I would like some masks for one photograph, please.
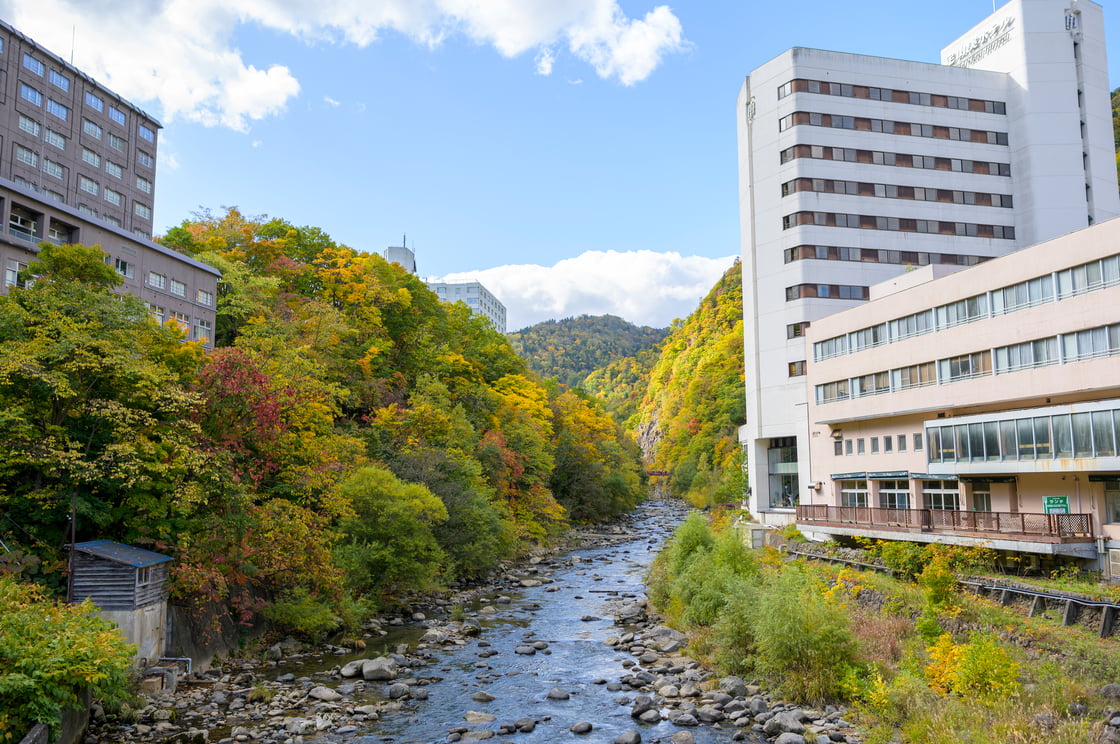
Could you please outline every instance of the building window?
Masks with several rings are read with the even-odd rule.
[[[212,326],[211,321],[197,318],[195,319],[194,338],[198,340],[210,340],[212,337]]]
[[[213,293],[205,290],[199,289],[196,296],[198,304],[209,306],[213,306]]]
[[[69,116],[69,108],[62,104],[52,99],[48,99],[47,106],[47,112],[63,121],[67,121]]]
[[[79,180],[79,188],[83,191],[96,197],[100,192],[99,184],[85,176],[79,175],[78,182]]]
[[[43,167],[43,171],[54,178],[60,179],[64,179],[65,175],[65,169],[60,163],[47,159],[45,159]]]
[[[784,263],[790,263],[800,260],[848,261],[852,262],[903,265],[907,266],[935,264],[961,266],[972,266],[989,259],[988,257],[965,254],[907,251],[822,245],[800,245],[784,250]]]
[[[43,75],[45,71],[45,67],[44,63],[36,59],[29,54],[25,53],[23,56],[22,63],[23,67],[35,74],[39,76]]]
[[[885,509],[910,509],[909,488],[909,482],[905,480],[887,480],[878,482],[879,506]]]
[[[834,440],[834,456],[843,456],[843,442],[840,440]]]
[[[936,384],[937,379],[935,362],[929,362],[891,370],[891,389],[896,390],[905,390],[928,385]]]
[[[39,154],[21,145],[16,145],[16,160],[29,166],[36,168],[38,167],[39,159]]]
[[[955,481],[938,481],[924,481],[922,491],[925,503],[925,508],[933,510],[948,511],[960,511],[960,503],[958,486]]]
[[[134,214],[141,219],[150,220],[151,218],[151,208],[146,205],[139,202],[134,202]]]
[[[913,450],[917,452],[922,450],[923,446],[922,436],[924,436],[920,433],[914,433],[912,438],[913,440]],[[905,449],[905,446],[900,449]]]
[[[85,92],[85,102],[87,106],[99,112],[103,112],[104,106],[103,99],[90,92]]]
[[[15,286],[21,288],[27,288],[28,282],[21,280],[19,276],[21,272],[27,269],[28,265],[13,259],[7,259],[5,267],[5,286],[10,287]]]
[[[990,351],[982,351],[940,360],[938,362],[939,381],[944,383],[970,379],[981,376],[990,375],[992,371]]]
[[[799,211],[782,217],[782,229],[790,229],[803,226],[819,226],[946,235],[992,239],[1015,239],[1015,230],[1013,226],[917,219],[831,212]]]
[[[103,133],[102,127],[95,123],[87,119],[83,119],[82,125],[83,127],[83,133],[98,140],[102,139]]]
[[[84,162],[96,168],[100,168],[101,162],[101,158],[99,154],[87,148],[83,148],[82,157]]]
[[[142,177],[137,176],[136,181],[136,185],[137,189],[144,193],[148,194],[152,194],[152,182]]]
[[[1080,331],[1062,335],[1062,343],[1065,362],[1081,361],[1114,355],[1120,352],[1120,324],[1115,324]]]
[[[797,159],[819,159],[843,162],[957,172],[1006,177],[1011,177],[1011,168],[1009,163],[981,161],[924,155],[805,144],[800,144],[787,148],[780,153],[780,163],[785,164]]]
[[[124,278],[134,278],[135,265],[121,258],[115,258],[115,268]]]
[[[1006,102],[947,95],[877,87],[837,82],[805,79],[798,78],[787,82],[778,88],[778,99],[782,98],[796,92],[802,92],[905,104],[954,109],[979,113],[1006,114]]]
[[[845,455],[849,456],[853,454],[853,443],[851,439],[845,439],[844,442],[845,451]]]
[[[879,132],[889,134],[971,142],[985,144],[1008,145],[1008,133],[1001,132],[935,125],[928,123],[907,122],[814,112],[798,111],[779,119],[779,131],[786,131],[794,127],[803,125],[861,131]]]
[[[170,290],[172,294],[183,297],[186,297],[186,284],[180,281],[171,278],[170,283]]]
[[[150,233],[144,230],[140,229],[134,229],[133,232],[134,235],[145,240],[149,240],[151,237]]]
[[[160,289],[164,289],[166,285],[166,276],[156,272],[149,272],[148,284],[153,287]]]
[[[137,567],[137,586],[143,586],[149,584],[151,581],[151,567],[149,566]]]
[[[166,318],[166,313],[165,308],[149,303],[149,308],[152,313],[154,319],[161,325],[163,324]]]
[[[113,177],[120,179],[123,174],[123,169],[120,165],[106,159],[105,166],[106,173]]]
[[[850,381],[846,379],[815,386],[815,392],[816,400],[817,404],[850,399]]]
[[[189,327],[189,316],[183,313],[175,311],[171,311],[171,320],[177,324],[182,330],[187,330]],[[174,280],[171,281],[174,285]]]
[[[886,393],[890,391],[890,376],[888,372],[883,371],[854,378],[856,396],[861,397]]]
[[[50,129],[48,129],[45,136],[45,141],[49,144],[61,150],[65,150],[67,142],[67,138],[60,133]]]
[[[857,454],[861,455],[865,454],[865,438],[857,438],[856,443]]]
[[[810,326],[810,322],[800,322],[787,325],[787,339],[799,338],[804,336],[805,333]]]
[[[876,197],[883,198],[1008,208],[1013,206],[1012,197],[1006,194],[955,190],[879,183],[813,178],[797,178],[781,184],[781,195],[785,197],[802,192],[838,194],[866,197]]]
[[[120,152],[125,152],[127,148],[127,141],[124,139],[114,134],[109,133],[107,140],[110,147]]]
[[[856,507],[865,508],[868,504],[868,488],[866,480],[844,480],[840,481],[841,507]]]
[[[879,447],[879,437],[870,437],[870,450],[872,454],[878,454],[880,450]]]
[[[114,106],[110,106],[109,111],[109,118],[113,121],[123,126],[127,124],[127,118],[125,113]]]
[[[907,437],[903,434],[897,435],[898,452],[907,452]]]
[[[23,99],[37,106],[42,106],[42,93],[36,89],[21,82],[20,87],[20,94]]]
[[[49,77],[51,84],[60,89],[67,92],[69,91],[70,83],[69,79],[60,73],[52,69],[50,72]]]
[[[104,200],[115,206],[121,206],[123,199],[122,194],[106,187],[104,190]]]
[[[989,481],[983,481],[973,483],[972,496],[972,510],[982,512],[991,512],[991,486]]]
[[[806,362],[803,360],[799,361],[788,362],[788,377],[794,377],[806,375]]]
[[[27,179],[17,175],[13,179],[16,184],[31,191],[36,192],[39,190],[37,185],[27,180]]]
[[[889,454],[893,452],[893,437],[890,435],[888,435],[883,437],[884,454]]]
[[[1105,500],[1106,508],[1104,518],[1107,523],[1120,523],[1120,480],[1111,480],[1104,483]],[[1120,578],[1115,576],[1112,578]]]
[[[1058,355],[1058,337],[1051,337],[998,348],[994,350],[995,362],[995,370],[998,374],[1056,364],[1060,361]]]
[[[23,131],[35,137],[39,136],[41,131],[41,127],[39,123],[32,119],[24,115],[20,114],[19,119],[19,128]]]
[[[867,300],[869,296],[868,286],[848,285],[814,284],[802,284],[786,287],[786,301],[794,301],[799,299],[816,298],[847,300]]]
[[[1077,266],[1058,272],[1058,296],[1063,299],[1081,294],[1088,291],[1114,286],[1120,282],[1120,256],[1113,256]]]
[[[155,138],[154,130],[145,125],[142,124],[138,126],[138,133],[141,138],[149,142],[154,142]]]
[[[121,222],[119,218],[111,215],[103,215],[102,220],[106,223],[117,227],[121,227]]]
[[[79,212],[94,217],[98,215],[97,211],[87,204],[83,203],[79,203],[78,208]]]
[[[152,155],[142,150],[137,150],[136,155],[137,161],[139,165],[150,168],[154,168],[154,159]]]

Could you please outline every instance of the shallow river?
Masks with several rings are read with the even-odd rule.
[[[630,718],[630,706],[616,702],[640,694],[632,691],[610,692],[602,681],[617,682],[627,671],[622,662],[633,657],[602,642],[627,630],[613,623],[612,605],[627,597],[644,597],[643,577],[655,554],[686,513],[678,503],[651,501],[638,508],[631,525],[635,538],[619,545],[575,551],[541,565],[538,578],[551,579],[551,583],[507,593],[511,604],[495,604],[497,615],[467,613],[481,622],[484,632],[465,646],[436,651],[434,662],[414,672],[418,679],[431,679],[426,688],[430,697],[428,701],[410,701],[401,712],[385,712],[373,730],[347,737],[348,742],[414,744],[444,741],[450,730],[460,727],[497,730],[501,724],[529,717],[539,722],[533,732],[497,736],[489,741],[534,744],[546,742],[612,742],[621,732],[637,727],[644,742],[666,740],[679,728],[667,721],[650,727]],[[700,727],[690,729],[699,744],[730,741],[737,729]],[[543,640],[549,647],[530,656],[515,653],[516,646]],[[463,716],[470,710],[495,715],[493,723],[468,723]],[[571,733],[568,728],[577,721],[589,721],[595,729],[585,736]],[[569,700],[550,700],[545,696],[555,687],[570,693]],[[470,696],[483,689],[496,698],[486,703],[473,701]]]

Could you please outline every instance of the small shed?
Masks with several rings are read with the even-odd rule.
[[[126,639],[138,647],[137,657],[151,663],[163,656],[164,631],[166,620],[170,556],[107,540],[99,540],[74,544],[73,593],[70,601],[80,602],[88,598],[99,608],[101,616],[117,623]]]

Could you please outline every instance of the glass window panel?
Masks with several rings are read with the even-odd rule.
[[[1055,453],[1056,457],[1073,457],[1073,444],[1070,419],[1069,414],[1064,415],[1057,415],[1052,417],[1053,436]]]
[[[1089,413],[1072,414],[1072,425],[1073,433],[1074,453],[1076,457],[1091,457],[1093,453],[1091,431],[1091,417]]]
[[[1092,424],[1095,455],[1099,457],[1110,457],[1117,454],[1113,437],[1112,411],[1097,411],[1092,413]]]
[[[959,460],[968,460],[970,457],[970,442],[969,442],[967,425],[958,425],[954,427],[956,436],[958,453]]]
[[[1048,458],[1052,457],[1050,432],[1049,423],[1050,425],[1049,417],[1036,417],[1034,420],[1034,433],[1036,453],[1036,458]]]
[[[1000,458],[999,437],[999,430],[997,422],[986,422],[983,424],[984,430],[984,436],[986,460],[997,460]]]
[[[972,460],[981,460],[985,459],[983,425],[979,423],[968,425],[970,450]]]
[[[1018,458],[1017,429],[1014,421],[1000,421],[1000,428],[1002,459],[1007,459],[1014,460]]]
[[[931,427],[928,431],[929,458],[931,462],[940,462],[944,457],[944,453],[942,449],[940,428],[936,427]]]
[[[1016,422],[1018,430],[1019,450],[1019,459],[1034,459],[1034,441],[1032,419],[1018,419]]]

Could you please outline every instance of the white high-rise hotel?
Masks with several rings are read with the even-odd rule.
[[[794,47],[758,68],[745,80],[737,102],[748,420],[740,434],[749,462],[752,512],[782,522],[807,485],[809,423],[806,408],[804,328],[813,321],[868,299],[868,287],[916,266],[928,264],[971,265],[1120,215],[1101,6],[1086,0],[1012,0],[942,50],[940,65]],[[883,344],[887,339],[860,336],[851,342],[862,347]]]

